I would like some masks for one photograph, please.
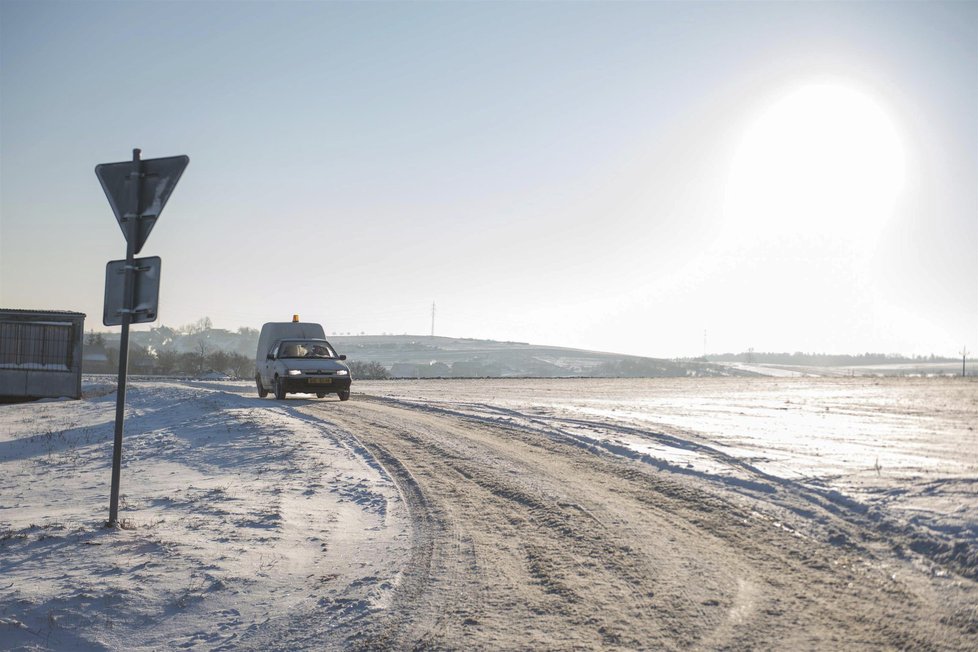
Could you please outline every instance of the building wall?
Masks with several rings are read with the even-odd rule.
[[[85,314],[65,311],[43,311],[0,309],[0,397],[9,398],[81,397],[81,376]]]

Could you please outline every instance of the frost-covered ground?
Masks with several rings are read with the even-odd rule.
[[[398,577],[408,521],[395,487],[349,435],[296,411],[304,400],[285,404],[243,396],[244,388],[213,383],[141,382],[130,383],[121,485],[120,529],[106,529],[115,402],[114,387],[86,383],[83,401],[49,401],[0,406],[0,649],[122,650],[254,648],[296,632],[341,632],[373,609],[380,609]]]
[[[352,404],[290,396],[288,401],[259,400],[249,382],[138,381],[130,384],[122,476],[122,529],[106,529],[115,399],[112,385],[87,381],[84,400],[0,405],[0,648],[73,650],[248,649],[341,648],[357,639],[358,624],[385,609],[409,564],[412,526],[403,497],[384,469],[350,432],[329,421],[329,412]],[[723,491],[757,488],[758,478],[783,481],[782,493],[817,491],[853,511],[874,512],[927,536],[904,539],[935,559],[952,559],[967,574],[978,538],[978,381],[963,379],[758,378],[750,379],[394,381],[355,382],[353,402],[367,397],[422,411],[439,411],[542,433],[705,480],[717,478]]]

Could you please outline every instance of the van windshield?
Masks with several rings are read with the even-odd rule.
[[[335,358],[337,355],[328,342],[321,340],[292,340],[282,342],[279,349],[278,358]]]

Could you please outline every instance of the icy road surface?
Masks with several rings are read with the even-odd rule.
[[[136,382],[131,385],[122,476],[124,529],[106,530],[114,396],[90,386],[87,399],[0,406],[0,649],[826,649],[978,649],[978,564],[976,560],[978,383],[957,379],[799,379],[631,381],[555,380],[356,382],[351,402],[290,395],[286,401],[260,400],[247,383]]]

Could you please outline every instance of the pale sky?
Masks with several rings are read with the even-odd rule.
[[[0,306],[85,311],[87,328],[101,329],[106,262],[125,257],[125,242],[93,170],[96,164],[128,160],[137,146],[145,159],[188,154],[190,164],[140,255],[162,257],[159,321],[140,327],[185,325],[207,315],[217,327],[233,329],[300,316],[333,332],[429,334],[436,301],[436,335],[530,342],[665,357],[741,351],[874,352],[951,355],[978,348],[978,3],[648,3],[1,2],[0,19]]]

